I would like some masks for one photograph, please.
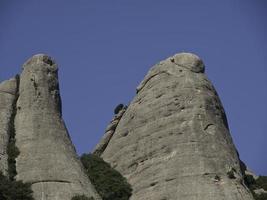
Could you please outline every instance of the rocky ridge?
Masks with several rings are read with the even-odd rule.
[[[135,97],[128,108],[120,104],[115,110],[115,115],[106,129],[102,138],[95,148],[93,154],[100,156],[127,179],[133,189],[130,200],[174,200],[178,199],[187,200],[254,200],[245,179],[250,176],[259,181],[259,177],[246,170],[246,166],[239,160],[239,156],[231,137],[225,113],[217,92],[206,76],[204,62],[197,56],[190,53],[179,53],[153,66],[137,88]],[[82,195],[99,200],[101,199],[88,177],[76,153],[63,120],[56,63],[48,55],[38,54],[29,59],[24,65],[21,75],[0,83],[0,172],[11,177],[31,184],[35,200],[71,200],[73,196]],[[259,186],[258,182],[251,181],[252,194],[266,194],[265,190]],[[18,155],[10,161],[10,147],[19,149]]]

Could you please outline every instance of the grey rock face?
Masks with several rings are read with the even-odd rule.
[[[88,178],[76,154],[73,144],[72,144],[63,120],[61,117],[61,102],[59,92],[57,73],[57,66],[51,58],[45,55],[40,54],[33,57],[26,62],[23,67],[23,71],[21,75],[19,91],[19,97],[17,103],[17,113],[15,118],[16,138],[16,145],[19,149],[20,153],[17,159],[17,179],[32,183],[32,188],[34,192],[34,198],[37,200],[69,200],[77,194],[81,195],[84,194],[89,197],[93,197],[96,199],[100,199],[94,188]]]
[[[244,184],[237,153],[229,132],[225,113],[217,93],[204,73],[204,65],[200,58],[195,55],[187,53],[181,53],[165,60],[154,66],[148,73],[145,78],[137,88],[137,94],[127,109],[102,155],[103,159],[108,162],[124,176],[133,187],[133,194],[130,200],[253,200],[252,196]]]
[[[8,165],[7,158],[8,160],[7,149],[9,138],[9,136],[10,122],[13,110],[13,104],[15,100],[15,97],[17,88],[16,79],[14,78],[9,80],[5,81],[0,84],[0,171],[5,175],[7,175]]]
[[[126,110],[125,106],[124,108],[121,109],[117,115],[116,113],[113,119],[112,119],[110,123],[107,127],[103,136],[100,141],[95,148],[92,153],[96,155],[101,156],[101,155],[104,151],[112,137],[119,123],[119,122]]]

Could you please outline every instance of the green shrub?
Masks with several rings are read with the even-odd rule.
[[[72,197],[72,199],[70,200],[94,200],[94,198],[92,197],[89,198],[84,195],[79,195]]]
[[[267,200],[267,194],[265,193],[263,194],[259,194],[261,195],[254,194],[254,196],[255,200]]]
[[[245,183],[246,184],[248,188],[252,190],[253,189],[255,189],[254,186],[255,188],[255,184],[256,182],[253,176],[251,175],[244,175],[244,179]]]
[[[251,175],[245,175],[244,178],[245,183],[251,190],[258,189],[262,188],[267,191],[267,176],[260,176],[255,180],[253,176]]]
[[[27,183],[23,183],[22,181],[11,181],[5,176],[0,172],[0,199],[3,200],[34,200],[32,196],[31,184]]]
[[[17,173],[16,168],[16,160],[15,160],[18,155],[19,155],[19,151],[15,144],[15,140],[14,138],[10,138],[10,139],[9,143],[7,147],[8,161],[8,173],[11,180],[14,180],[14,176],[15,177]]]
[[[12,113],[10,117],[10,120],[8,128],[9,138],[9,142],[7,147],[8,161],[8,171],[9,177],[12,181],[13,180],[17,173],[16,168],[16,158],[19,154],[19,151],[15,144],[15,135],[16,135],[14,123],[15,118],[17,111],[16,105],[18,98],[18,91],[20,80],[20,79],[19,75],[16,75],[17,88],[16,91],[15,98],[12,105],[12,109],[13,109]]]
[[[255,189],[259,189],[262,188],[267,191],[267,176],[260,176],[255,180],[253,176],[251,175],[245,175],[244,178],[245,183],[248,187],[253,195],[255,199],[256,200],[267,200],[267,195],[266,193],[262,194],[259,195],[254,192]]]
[[[95,155],[91,154],[84,154],[81,156],[81,160],[85,168],[90,179],[103,200],[127,200],[130,198],[132,190],[130,185],[128,184],[126,180],[119,172],[114,169],[107,163],[101,158]]]
[[[256,181],[257,188],[262,188],[267,191],[267,176],[259,176],[258,180],[257,178]]]

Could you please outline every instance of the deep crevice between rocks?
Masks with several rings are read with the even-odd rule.
[[[15,78],[16,80],[16,85],[15,98],[12,104],[12,111],[9,122],[8,127],[8,131],[9,139],[7,148],[8,160],[8,174],[9,178],[11,181],[15,180],[15,176],[17,175],[16,166],[16,159],[19,154],[19,150],[16,146],[15,141],[16,130],[15,129],[15,117],[17,113],[17,102],[19,95],[20,76],[18,75],[17,74]]]

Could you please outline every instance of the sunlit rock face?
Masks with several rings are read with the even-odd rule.
[[[252,196],[244,184],[237,153],[229,132],[225,113],[219,98],[214,88],[204,73],[205,67],[201,59],[196,55],[189,53],[179,53],[155,65],[151,69],[137,88],[137,94],[122,117],[113,135],[101,156],[126,177],[133,188],[132,200],[253,200]]]
[[[8,175],[8,160],[7,149],[9,141],[10,131],[12,131],[13,127],[12,120],[12,115],[14,114],[14,110],[13,108],[15,103],[17,87],[17,82],[15,78],[0,83],[0,170],[4,175]]]
[[[16,179],[32,183],[32,188],[34,192],[34,198],[37,200],[69,200],[77,194],[84,194],[89,197],[93,197],[96,199],[100,199],[91,183],[86,175],[76,154],[75,149],[71,141],[63,120],[61,117],[61,101],[60,97],[57,73],[58,69],[54,61],[48,56],[40,54],[32,57],[23,65],[23,70],[20,79],[19,96],[16,107],[17,113],[15,118],[16,140],[16,145],[21,153],[17,158],[17,163],[16,167],[17,171]]]

